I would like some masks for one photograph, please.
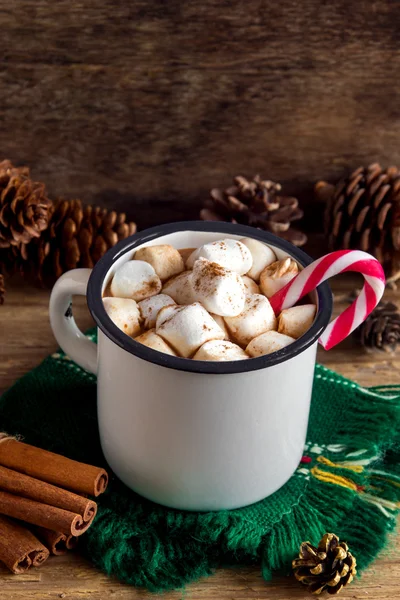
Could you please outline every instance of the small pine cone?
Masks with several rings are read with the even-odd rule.
[[[29,168],[25,166],[21,167],[14,167],[10,161],[6,159],[7,160],[0,161],[0,185],[2,188],[6,186],[10,178],[16,176],[20,175],[24,176],[29,177],[30,172]]]
[[[396,279],[396,275],[400,275],[400,171],[395,167],[390,167],[384,170],[379,164],[375,163],[365,167],[359,167],[347,178],[340,181],[335,185],[320,180],[315,186],[315,191],[317,198],[326,205],[325,218],[325,230],[331,250],[342,249],[361,249],[374,255],[383,266],[388,277]]]
[[[398,344],[400,344],[400,313],[396,305],[391,302],[381,302],[372,312],[362,324],[357,333],[363,346],[367,348],[383,350],[390,352],[395,351]]]
[[[4,278],[3,274],[0,274],[0,304],[1,306],[4,302],[5,290],[5,285]]]
[[[29,171],[28,167],[17,168],[12,165],[10,161],[5,160],[0,163],[0,248],[7,248],[21,244],[27,244],[34,238],[39,238],[42,232],[47,228],[53,202],[47,198],[45,187],[43,183],[33,181],[29,176]]]
[[[252,180],[248,180],[244,177],[238,176],[234,178],[234,185],[224,190],[212,189],[210,193],[210,198],[205,203],[200,215],[202,220],[227,221],[249,225],[274,233],[278,236],[288,240],[296,246],[303,246],[308,239],[305,234],[291,227],[291,222],[303,218],[303,213],[296,198],[279,195],[281,185],[268,180],[262,180],[258,174]]]
[[[308,591],[313,594],[318,595],[325,591],[332,595],[339,593],[344,587],[351,582],[356,574],[356,560],[349,551],[346,542],[340,542],[338,536],[327,532],[323,537],[316,548],[308,542],[301,543],[299,557],[292,561],[292,566],[296,579],[308,587]]]
[[[66,271],[79,267],[92,268],[105,252],[119,241],[133,234],[137,230],[134,222],[126,222],[125,214],[90,205],[82,205],[81,200],[59,200],[55,205],[48,229],[37,239],[28,244],[22,244],[19,250],[19,261],[20,269],[24,275],[32,274],[45,284],[50,285]]]

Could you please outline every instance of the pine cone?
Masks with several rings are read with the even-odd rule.
[[[308,586],[308,591],[317,596],[325,590],[332,596],[340,592],[342,588],[352,581],[356,573],[356,560],[349,551],[346,542],[339,542],[339,538],[335,534],[327,533],[323,537],[316,548],[308,542],[301,543],[299,557],[292,561],[292,567],[297,580]]]
[[[211,190],[210,194],[211,198],[206,201],[200,215],[202,220],[227,221],[249,225],[271,232],[289,241],[297,246],[303,246],[308,239],[305,234],[291,227],[291,222],[303,218],[303,212],[299,207],[297,198],[279,195],[281,185],[268,180],[262,180],[258,174],[250,181],[241,176],[234,177],[234,186],[221,190],[216,188]]]
[[[55,205],[48,229],[42,233],[40,238],[29,243],[21,245],[19,251],[12,249],[15,258],[19,263],[20,269],[24,275],[32,274],[44,283],[50,285],[67,270],[79,267],[92,268],[105,252],[119,241],[133,234],[137,230],[134,222],[126,222],[126,217],[124,213],[118,213],[90,205],[82,205],[81,200],[59,200]],[[8,262],[14,260],[10,256]]]
[[[34,238],[38,238],[47,227],[52,206],[52,202],[47,198],[44,184],[32,180],[29,176],[29,171],[27,167],[15,168],[10,161],[5,160],[0,163],[0,248],[6,248],[20,244],[27,244]]]
[[[315,187],[316,196],[322,201],[326,202],[325,225],[325,231],[328,237],[330,249],[361,249],[374,255],[383,266],[388,277],[396,279],[395,275],[400,271],[400,173],[396,167],[389,167],[384,171],[379,164],[375,163],[365,167],[359,167],[348,178],[341,181],[335,186],[320,180]]]
[[[361,325],[357,334],[360,338],[361,344],[368,348],[383,350],[389,352],[395,350],[400,341],[400,313],[396,305],[391,302],[381,302],[372,312]]]

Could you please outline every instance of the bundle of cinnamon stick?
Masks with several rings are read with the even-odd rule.
[[[97,503],[87,496],[96,497],[105,491],[108,481],[106,470],[68,459],[57,454],[20,442],[4,433],[0,433],[0,560],[14,573],[22,573],[32,566],[38,567],[52,554],[57,556],[76,546],[77,540],[91,525],[97,513]]]

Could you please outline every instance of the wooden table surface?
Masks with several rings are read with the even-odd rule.
[[[78,554],[69,554],[62,557],[52,557],[39,569],[33,569],[22,575],[16,577],[0,566],[0,600],[46,600],[61,598],[68,600],[133,600],[143,598],[161,598],[119,583],[106,577]],[[50,329],[47,312],[49,293],[14,281],[8,287],[6,304],[0,308],[0,391],[4,391],[14,381],[57,347]],[[257,568],[220,569],[212,576],[192,584],[184,591],[179,591],[163,595],[164,600],[222,600],[263,599],[284,600],[310,598],[293,578],[274,578],[272,582],[264,582]],[[319,361],[365,386],[400,382],[400,353],[395,357],[388,354],[369,354],[360,349],[353,341],[346,341],[340,347],[329,352],[319,351]],[[400,543],[393,536],[388,548],[382,555],[359,579],[340,595],[340,599],[400,600]],[[82,299],[78,299],[75,305],[75,313],[78,323],[83,327],[92,324]],[[343,294],[355,284],[351,280],[345,279],[335,286],[336,295]],[[391,292],[387,295],[395,299],[399,297],[399,293]]]

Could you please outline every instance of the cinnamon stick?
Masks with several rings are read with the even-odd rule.
[[[80,515],[85,522],[92,520],[97,512],[97,504],[92,500],[80,496],[76,494],[26,475],[20,473],[16,471],[0,466],[0,490],[6,491],[21,497],[27,498],[72,512]]]
[[[40,541],[42,541],[51,554],[56,555],[60,555],[65,554],[68,550],[72,550],[77,546],[78,538],[74,536],[69,536],[63,533],[59,532],[52,531],[48,529],[41,527],[35,527],[33,531]]]
[[[78,544],[79,539],[75,536],[70,535],[69,537],[68,535],[66,542],[66,546],[68,550],[73,550]]]
[[[36,527],[34,531],[37,536],[43,543],[52,555],[61,555],[67,553],[67,545],[66,545],[68,537],[66,534],[59,532],[55,532],[45,528],[40,527]]]
[[[80,493],[85,493],[96,497],[105,491],[108,481],[108,475],[104,469],[96,467],[72,460],[62,456],[18,441],[0,433],[0,465],[49,483]]]
[[[49,550],[28,530],[19,524],[3,516],[0,516],[0,561],[4,563],[13,573],[17,574],[24,573],[31,566],[39,566],[49,557]]]
[[[67,535],[80,536],[89,528],[93,520],[94,516],[89,520],[85,522],[81,515],[75,513],[26,498],[14,495],[4,491],[0,491],[0,514],[4,515],[55,531],[59,531]]]

